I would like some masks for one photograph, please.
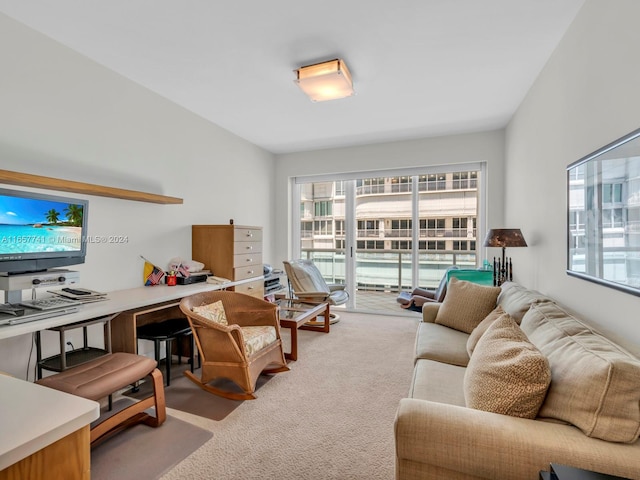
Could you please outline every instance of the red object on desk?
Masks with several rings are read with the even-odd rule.
[[[166,278],[166,284],[169,286],[175,286],[177,283],[177,279],[176,275],[167,275]]]

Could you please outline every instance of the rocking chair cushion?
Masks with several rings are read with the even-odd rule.
[[[206,305],[193,307],[193,312],[201,316],[218,324],[226,326],[228,325],[228,323],[222,301],[219,300],[213,303]]]
[[[276,341],[277,337],[275,328],[271,326],[250,326],[241,328],[243,334],[245,349],[249,356],[259,351],[268,345]]]

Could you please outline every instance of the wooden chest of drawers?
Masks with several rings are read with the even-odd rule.
[[[214,275],[236,281],[263,275],[262,252],[262,228],[258,227],[231,225],[192,225],[192,258],[205,264],[205,269],[211,270]],[[260,279],[255,281],[236,286],[235,291],[251,295],[262,299],[264,295],[264,281]]]

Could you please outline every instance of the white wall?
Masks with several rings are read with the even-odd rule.
[[[290,232],[290,220],[291,202],[290,179],[297,176],[382,170],[396,168],[432,166],[485,161],[487,163],[488,191],[487,208],[489,225],[502,225],[503,221],[504,147],[504,130],[494,131],[369,145],[335,149],[330,149],[279,155],[276,162],[276,184],[275,199],[276,211],[274,268],[282,268],[282,261],[289,259],[292,251]]]
[[[82,286],[99,290],[114,290],[142,285],[142,255],[163,267],[172,256],[191,257],[190,225],[196,223],[227,223],[231,217],[239,224],[264,226],[265,257],[268,261],[272,253],[274,156],[103,67],[0,14],[0,168],[121,188],[139,190],[184,198],[183,205],[161,205],[82,195],[89,200],[89,235],[126,235],[129,242],[121,244],[89,244],[86,264],[79,266]],[[0,369],[24,377],[31,336],[0,341]]]
[[[566,166],[618,138],[640,127],[640,31],[637,20],[640,16],[640,3],[635,0],[588,0],[561,42],[507,128],[506,143],[506,221],[521,228],[530,248],[511,250],[522,283],[554,296],[563,304],[634,351],[640,352],[640,298],[569,276],[565,273],[566,261]]]

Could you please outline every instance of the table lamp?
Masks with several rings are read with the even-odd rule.
[[[483,246],[488,247],[502,247],[502,259],[494,257],[493,268],[494,285],[499,286],[506,281],[510,281],[513,279],[511,258],[506,259],[505,255],[506,247],[527,247],[526,242],[520,230],[521,229],[490,229],[487,234],[484,241]]]

